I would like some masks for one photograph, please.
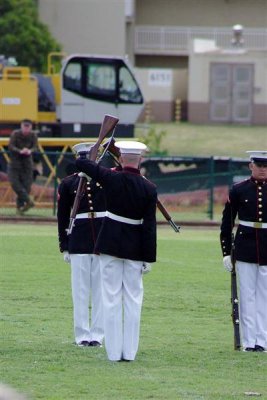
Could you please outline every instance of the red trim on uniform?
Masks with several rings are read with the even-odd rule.
[[[125,167],[122,169],[122,173],[123,172],[131,173],[136,175],[140,175],[140,170],[135,168],[129,167]]]
[[[122,171],[122,167],[121,166],[118,166],[111,168],[111,171],[116,172],[121,172]]]
[[[253,183],[258,184],[256,183],[264,184],[262,185],[266,184],[266,181],[264,180],[256,179],[253,177],[250,178],[250,179]]]

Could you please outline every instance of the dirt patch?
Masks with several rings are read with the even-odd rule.
[[[191,207],[207,205],[209,204],[211,194],[209,190],[196,190],[198,191],[176,193],[170,194],[160,194],[159,197],[162,202],[169,209],[174,210],[181,206]],[[213,195],[213,200],[214,204],[224,205],[227,199],[228,195],[228,190],[229,190],[228,186],[221,186],[223,187],[214,188]]]

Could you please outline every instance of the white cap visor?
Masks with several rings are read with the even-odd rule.
[[[250,160],[256,162],[266,162],[267,164],[267,151],[249,151],[245,152],[248,153],[250,157]]]
[[[89,152],[91,148],[93,145],[93,144],[88,142],[84,142],[84,143],[75,144],[72,148],[73,151],[78,154],[82,152]]]
[[[141,155],[146,152],[147,148],[147,146],[143,143],[136,141],[119,141],[115,143],[115,146],[119,148],[121,154],[134,154]]]

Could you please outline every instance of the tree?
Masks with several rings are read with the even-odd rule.
[[[47,60],[47,55],[52,51],[60,51],[62,46],[52,37],[46,25],[39,21],[36,0],[0,0],[0,53],[7,57],[15,57],[19,65],[24,66],[29,66],[33,71],[46,72]]]

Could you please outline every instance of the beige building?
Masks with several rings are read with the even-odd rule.
[[[246,124],[267,125],[267,51],[249,50],[242,46],[227,48],[217,48],[215,42],[199,40],[196,39],[193,43],[190,58],[188,96],[188,111],[190,121],[196,123],[231,123]]]
[[[124,55],[126,47],[126,35],[125,31],[126,27],[126,20],[124,5],[124,0],[38,0],[39,14],[42,21],[47,24],[51,32],[58,41],[62,44],[63,48],[68,54],[77,53],[104,54]]]
[[[257,54],[259,65],[265,64],[267,45],[267,0],[103,0],[38,0],[40,19],[48,25],[52,33],[62,45],[67,54],[82,53],[116,55],[127,55],[134,66],[146,100],[148,102],[150,119],[167,121],[176,119],[176,99],[182,100],[182,118],[197,122],[204,122],[198,114],[200,109],[194,106],[200,101],[192,96],[190,57],[194,55],[191,50],[193,39],[202,39],[214,41],[216,47],[223,49],[231,48],[232,26],[236,24],[244,25],[244,46],[252,57]],[[267,102],[267,87],[256,80],[252,85],[254,94],[249,98],[253,104],[251,109],[252,115],[249,123],[265,124],[262,114]],[[199,90],[199,95],[203,94],[203,103],[210,103],[210,84],[208,80],[206,90]],[[228,54],[226,63],[236,62],[235,56]],[[242,62],[250,62],[248,54],[242,58]],[[255,66],[254,73],[263,68]],[[204,68],[211,68],[207,62]],[[220,62],[224,62],[221,54]],[[235,123],[243,123],[235,119]],[[205,122],[212,120],[208,117]]]

